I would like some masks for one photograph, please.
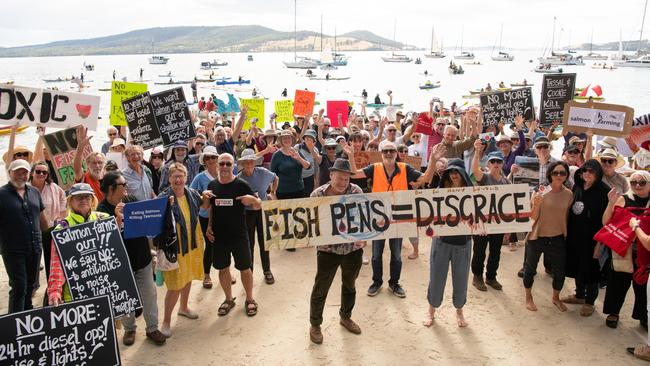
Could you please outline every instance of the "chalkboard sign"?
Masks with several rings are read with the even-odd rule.
[[[91,365],[112,366],[121,365],[109,296],[103,296],[67,303],[54,307],[47,307],[5,315],[0,318],[0,365]]]
[[[543,80],[540,109],[540,126],[550,126],[555,121],[562,121],[564,113],[564,106],[568,101],[572,100],[575,88],[576,73],[566,73],[562,74],[543,74]]]
[[[168,146],[177,141],[185,141],[197,136],[194,127],[184,94],[182,87],[181,87],[150,95],[154,109],[154,114],[162,139],[164,146]]]
[[[497,125],[502,120],[506,125],[514,123],[516,115],[522,115],[526,121],[532,120],[535,118],[533,101],[531,88],[523,88],[505,91],[485,93],[480,95],[480,101],[483,118],[483,126]]]
[[[67,191],[74,183],[74,172],[73,163],[76,152],[77,145],[76,128],[70,128],[47,134],[43,136],[45,146],[49,153],[51,161],[55,171],[58,181],[58,185]],[[88,143],[82,153],[82,161],[92,153],[92,147]]]
[[[140,146],[144,149],[152,148],[164,144],[153,113],[153,106],[151,102],[151,96],[148,91],[137,96],[122,101],[122,105],[127,124],[128,124],[132,139],[132,143]]]
[[[55,231],[52,234],[72,297],[76,300],[85,299],[103,295],[109,295],[112,303],[114,316],[118,318],[128,314],[142,307],[140,298],[127,254],[114,217],[95,221]]]

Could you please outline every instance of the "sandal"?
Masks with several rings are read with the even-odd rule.
[[[608,315],[605,322],[607,327],[609,327],[613,329],[617,328],[618,323],[619,319],[619,316],[614,314],[609,314],[611,315]]]
[[[226,299],[223,303],[222,303],[218,309],[218,315],[220,316],[224,316],[228,314],[236,304],[235,301],[236,298],[231,299],[230,301]]]
[[[274,283],[275,282],[274,277],[271,271],[265,271],[264,274],[265,283],[270,285]]]
[[[584,304],[581,309],[580,311],[580,315],[584,317],[586,317],[591,316],[594,312],[595,309],[593,305],[585,304]]]
[[[255,300],[247,300],[245,301],[246,309],[246,315],[250,317],[255,316],[257,313],[258,309],[258,305]],[[253,305],[253,307],[249,307],[249,305]]]
[[[585,301],[586,300],[577,298],[575,295],[570,295],[566,297],[561,299],[562,302],[566,304],[585,304]]]
[[[211,289],[213,285],[210,277],[205,277],[203,281],[203,288],[207,289]]]

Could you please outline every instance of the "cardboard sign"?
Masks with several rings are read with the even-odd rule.
[[[573,95],[575,90],[576,73],[567,73],[565,74],[543,74],[541,99],[539,116],[540,122],[540,126],[551,126],[554,121],[562,121],[564,113],[564,104],[573,99]]]
[[[540,175],[539,177],[540,165],[539,161],[537,158],[521,156],[517,156],[515,159],[515,164],[519,167],[517,173],[513,173],[513,183],[518,184],[526,184],[532,188],[537,188],[540,184]]]
[[[124,208],[124,238],[126,239],[150,236],[156,236],[162,232],[163,228],[167,205],[168,197],[162,197],[154,199],[130,203],[127,203]]]
[[[275,105],[274,110],[276,114],[276,122],[282,123],[285,122],[294,122],[293,105],[293,100],[277,100],[274,105]]]
[[[632,122],[634,114],[634,109],[628,106],[591,102],[583,103],[572,101],[565,104],[563,126],[565,131],[583,133],[590,129],[597,135],[620,137],[626,137],[630,135],[632,128]]]
[[[248,109],[246,115],[246,119],[242,128],[242,130],[249,130],[251,126],[251,121],[254,117],[258,119],[257,126],[264,126],[264,99],[260,98],[256,98],[254,99],[241,99],[240,102],[242,107],[247,105]]]
[[[27,87],[13,86],[2,84],[0,88],[0,123],[13,125],[17,122],[24,125],[36,126],[41,125],[48,127],[65,128],[82,125],[93,131],[97,130],[100,97],[85,94]]]
[[[76,128],[70,128],[62,130],[44,135],[44,144],[50,155],[52,164],[56,173],[58,184],[61,188],[67,191],[74,183],[74,172],[73,163],[76,152],[77,145]],[[92,152],[92,148],[89,143],[82,153],[82,160],[85,166],[85,160]]]
[[[0,364],[5,365],[91,365],[114,366],[121,364],[112,312],[108,295],[67,303],[54,307],[46,307],[5,315],[0,318]]]
[[[534,120],[535,114],[531,88],[522,88],[506,91],[485,93],[480,95],[480,100],[481,110],[483,117],[483,126],[497,125],[501,120],[507,125],[514,123],[516,115],[522,115],[525,121]]]
[[[396,121],[397,107],[393,106],[389,106],[387,107],[386,108],[386,116],[389,121]]]
[[[293,113],[294,116],[303,116],[312,114],[315,102],[315,92],[308,91],[304,90],[296,90],[294,98],[294,102]]]
[[[151,95],[151,99],[154,109],[154,114],[165,148],[177,141],[186,141],[195,137],[196,135],[182,87],[179,87]]]
[[[638,117],[633,120],[631,134],[631,138],[634,143],[639,146],[644,142],[650,140],[650,114],[646,114]]]
[[[144,149],[149,149],[163,144],[162,137],[157,124],[153,111],[153,106],[149,92],[146,92],[137,96],[122,101],[123,109],[123,114],[128,124],[131,135],[131,142],[136,145],[140,146]]]
[[[447,189],[413,190],[394,192],[387,192],[282,200],[264,201],[262,205],[263,219],[263,232],[266,250],[305,247],[381,239],[416,237],[422,233],[424,237],[460,235],[476,235],[513,232],[526,232],[531,230],[529,186],[520,184]]]
[[[109,118],[110,120],[110,124],[116,126],[127,126],[127,121],[124,114],[122,102],[125,100],[141,94],[147,92],[147,84],[126,82],[116,81],[112,81],[111,96],[111,106]]]
[[[327,115],[330,119],[332,127],[346,127],[348,120],[348,101],[327,101]],[[341,126],[339,123],[339,114],[341,119]]]
[[[121,235],[114,217],[86,223],[52,232],[53,241],[59,256],[73,300],[86,299],[104,295],[109,295],[115,318],[127,315],[142,307],[142,304]]]

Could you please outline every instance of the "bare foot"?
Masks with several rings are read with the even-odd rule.
[[[406,258],[413,260],[418,258],[419,254],[419,253],[414,252],[407,256],[409,257]]]
[[[459,327],[463,328],[468,326],[468,324],[464,317],[463,310],[464,309],[457,309],[456,311],[456,315],[458,327]]]
[[[428,327],[432,326],[435,319],[435,308],[432,308],[430,307],[428,312],[426,313],[423,321],[423,325],[427,327]]]
[[[530,299],[526,299],[526,308],[531,311],[537,311],[537,308],[532,298]]]
[[[567,308],[564,304],[560,299],[552,299],[553,304],[557,307],[559,311],[564,312],[568,311],[567,310]]]

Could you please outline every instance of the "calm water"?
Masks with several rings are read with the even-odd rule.
[[[387,101],[386,90],[393,90],[394,103],[404,103],[403,111],[428,111],[428,102],[435,96],[443,99],[449,106],[453,100],[460,105],[466,102],[477,103],[478,99],[461,99],[471,89],[481,88],[489,82],[495,88],[501,80],[507,84],[525,79],[534,84],[535,106],[539,105],[542,75],[531,71],[537,63],[528,61],[539,57],[539,52],[522,51],[514,53],[514,62],[497,62],[490,60],[490,52],[476,52],[476,60],[484,65],[466,65],[467,60],[454,60],[466,70],[465,75],[450,75],[446,67],[453,58],[449,55],[443,59],[426,59],[421,51],[405,53],[414,58],[421,57],[422,65],[389,63],[383,62],[380,57],[389,54],[385,52],[349,52],[349,65],[330,72],[331,76],[350,76],[350,80],[338,81],[310,80],[304,76],[305,70],[286,69],[281,61],[293,59],[293,53],[279,53],[253,54],[254,62],[247,61],[247,54],[187,54],[171,55],[167,65],[148,65],[148,55],[83,56],[28,58],[0,58],[0,82],[13,81],[17,85],[77,90],[76,86],[68,82],[46,84],[42,79],[66,78],[83,72],[89,86],[84,92],[101,96],[99,134],[92,140],[96,150],[106,140],[105,129],[108,125],[108,114],[110,103],[110,92],[99,89],[109,89],[114,69],[118,79],[126,77],[128,81],[137,81],[140,68],[144,68],[144,80],[149,80],[149,91],[156,92],[173,87],[152,83],[168,81],[169,77],[158,77],[171,71],[174,80],[190,80],[195,77],[206,78],[210,71],[200,70],[200,62],[216,59],[227,61],[229,65],[215,70],[215,75],[236,78],[240,75],[252,81],[250,85],[225,88],[206,83],[199,83],[199,96],[213,93],[224,100],[227,90],[239,97],[249,97],[253,86],[267,98],[264,112],[267,116],[273,112],[273,100],[280,99],[283,88],[287,88],[291,98],[295,89],[307,89],[318,92],[317,99],[324,106],[326,100],[353,100],[358,113],[361,90],[365,87],[371,100],[379,92],[383,101]],[[577,86],[600,84],[608,103],[622,104],[634,107],[636,116],[650,111],[650,69],[621,68],[616,70],[591,69],[591,60],[584,66],[564,66],[564,72],[577,72]],[[18,143],[32,147],[37,138],[32,127],[19,134]],[[442,87],[428,91],[419,89],[427,80],[440,81]],[[84,62],[95,65],[95,71],[88,72],[81,70]],[[0,150],[6,150],[8,138],[3,135],[0,139]],[[183,86],[187,97],[191,97],[191,90],[189,84]],[[319,57],[319,53],[303,53],[307,56]],[[314,70],[320,76],[324,76],[326,71]],[[426,69],[430,76],[422,75]]]

